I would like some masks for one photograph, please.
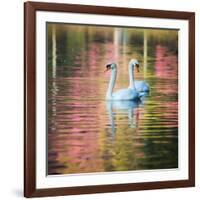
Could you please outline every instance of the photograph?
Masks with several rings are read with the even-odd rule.
[[[117,26],[61,23],[47,22],[46,27],[46,110],[47,120],[46,124],[47,144],[46,154],[47,160],[47,175],[56,175],[94,173],[116,173],[145,170],[175,169],[179,168],[178,146],[179,142],[178,109],[179,101],[178,84],[178,58],[179,54],[178,49],[179,33],[178,29],[149,28]]]
[[[187,187],[193,187],[195,183],[195,76],[195,16],[194,12],[101,6],[65,4],[59,3],[25,2],[24,31],[24,120],[24,197],[35,197],[133,191],[155,189]]]

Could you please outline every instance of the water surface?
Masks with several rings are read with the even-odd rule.
[[[178,72],[177,53],[177,31],[173,30],[157,30],[145,29],[86,26],[62,24],[48,24],[48,97],[48,124],[47,128],[48,140],[48,175],[60,174],[138,170],[161,169],[178,168],[178,109],[177,76]],[[135,79],[140,80],[144,79],[149,83],[151,90],[150,95],[140,102],[106,102],[105,97],[110,76],[109,73],[104,74],[105,66],[108,62],[115,61],[118,65],[118,72],[115,90],[128,87],[128,62],[133,58],[138,58],[141,67],[139,73],[135,72]]]

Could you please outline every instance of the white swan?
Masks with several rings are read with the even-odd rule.
[[[106,100],[139,100],[139,93],[133,88],[122,89],[114,93],[113,94],[113,89],[115,84],[117,73],[117,65],[115,63],[111,63],[111,64],[106,65],[106,71],[111,70],[111,77],[108,88],[106,95]],[[133,85],[134,87],[134,84]]]
[[[134,81],[134,67],[136,67],[139,73],[139,63],[136,59],[132,59],[129,63],[129,88],[134,89],[136,89],[139,93],[144,92],[149,92],[150,88],[148,84],[149,83],[147,83],[144,81]]]

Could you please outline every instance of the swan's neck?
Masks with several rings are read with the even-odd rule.
[[[133,64],[129,64],[129,88],[134,88],[135,90],[134,79],[134,69],[133,71],[134,67],[134,66],[131,65]]]
[[[108,88],[106,96],[107,99],[111,99],[112,98],[112,94],[116,79],[117,71],[117,69],[113,69],[111,73],[111,76]]]

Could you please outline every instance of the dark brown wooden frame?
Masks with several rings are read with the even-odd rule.
[[[137,9],[127,8],[107,7],[67,4],[49,3],[31,2],[26,2],[24,5],[24,196],[27,197],[55,196],[60,195],[70,195],[79,194],[111,192],[154,189],[168,188],[189,187],[195,185],[195,109],[195,13],[190,12],[163,11],[159,10]],[[109,15],[128,16],[150,17],[157,18],[179,19],[188,20],[189,24],[189,78],[189,97],[188,95],[189,103],[189,176],[189,180],[163,181],[158,182],[136,183],[105,185],[88,186],[45,189],[37,189],[36,186],[36,137],[36,129],[35,125],[36,121],[36,99],[35,101],[36,93],[36,47],[35,43],[36,39],[36,32],[35,28],[36,22],[36,11],[68,12],[82,13],[99,14]]]

